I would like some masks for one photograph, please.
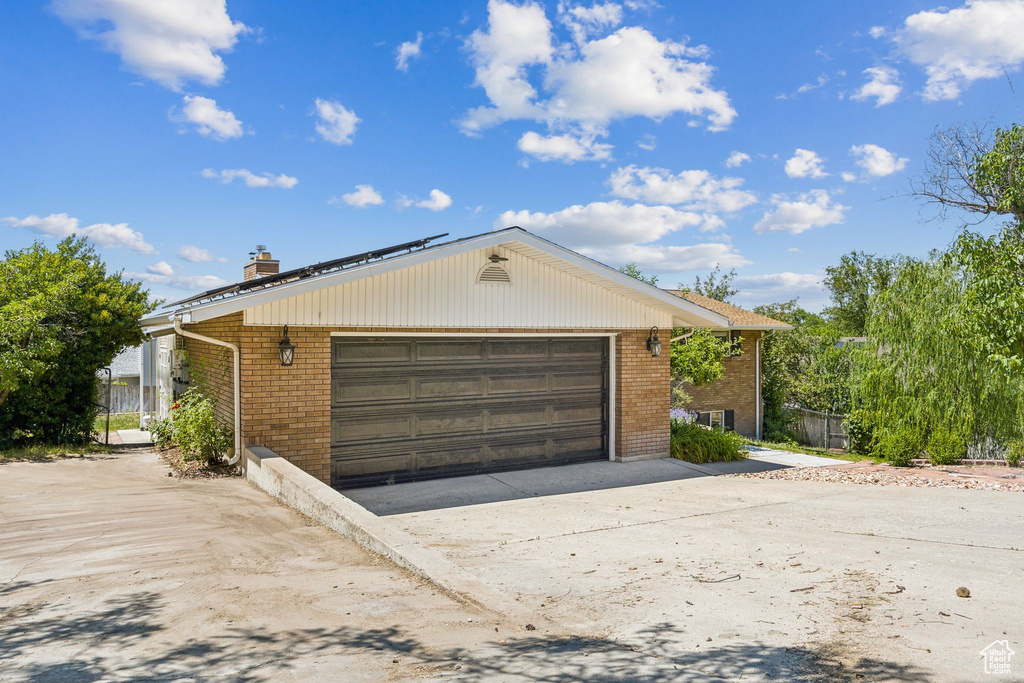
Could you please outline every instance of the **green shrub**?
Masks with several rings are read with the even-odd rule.
[[[1022,459],[1024,456],[1024,439],[1018,439],[1011,441],[1008,445],[1008,449],[1005,458],[1008,465],[1012,467],[1019,467]]]
[[[850,438],[851,446],[851,451],[864,456],[872,452],[873,430],[867,419],[865,414],[861,411],[853,410],[847,418],[846,423],[846,427]]]
[[[173,422],[168,418],[163,420],[155,420],[151,421],[148,428],[152,436],[154,443],[159,447],[163,448],[173,442]]]
[[[923,449],[924,438],[920,430],[904,427],[896,427],[875,432],[875,455],[888,461],[891,465],[899,467],[906,467],[911,465],[911,460],[920,456]]]
[[[739,435],[732,431],[724,432],[718,429],[710,429],[700,425],[683,420],[671,420],[671,454],[674,458],[697,464],[716,462],[742,460],[748,456],[742,449],[743,441]]]
[[[181,449],[183,460],[201,460],[208,463],[216,460],[225,455],[232,444],[232,431],[217,425],[212,402],[191,388],[175,405],[171,412],[171,419],[173,423],[173,442]]]
[[[936,465],[956,465],[967,455],[967,446],[966,439],[961,435],[954,432],[943,426],[933,431],[928,441],[927,450],[931,462]]]

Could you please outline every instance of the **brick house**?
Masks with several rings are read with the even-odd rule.
[[[699,413],[701,422],[727,429],[733,429],[740,434],[752,438],[760,438],[762,426],[761,375],[761,344],[764,335],[775,331],[793,329],[790,325],[696,293],[677,290],[665,290],[670,293],[726,318],[729,322],[727,327],[711,328],[714,334],[733,341],[738,353],[726,356],[724,374],[719,380],[704,386],[695,386],[685,381],[675,380],[692,399],[688,408]]]
[[[215,399],[219,419],[235,428],[236,451],[244,445],[263,445],[325,482],[340,487],[604,459],[628,461],[669,455],[669,336],[675,327],[731,328],[727,316],[647,284],[515,227],[439,244],[428,239],[282,272],[268,252],[258,252],[244,268],[245,280],[171,304],[140,322],[151,337],[173,336],[181,378]]]

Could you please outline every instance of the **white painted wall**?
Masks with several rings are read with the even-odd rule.
[[[247,325],[298,325],[453,328],[487,327],[602,329],[672,327],[671,315],[507,248],[495,247],[464,253],[246,309],[243,317]],[[495,253],[509,259],[504,265],[510,272],[512,284],[476,284],[476,276],[490,255]]]

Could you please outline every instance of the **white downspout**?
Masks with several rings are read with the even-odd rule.
[[[760,334],[755,344],[755,351],[756,369],[755,378],[756,394],[755,427],[755,439],[760,442],[762,435],[762,405],[763,403],[761,393],[761,338]]]
[[[182,329],[179,318],[175,317],[173,321],[173,326],[176,333],[188,338],[229,348],[233,353],[233,371],[234,385],[233,389],[234,405],[234,430],[235,452],[233,457],[228,461],[228,465],[234,465],[240,458],[242,450],[241,446],[240,415],[240,363],[238,347],[234,344],[188,331]]]
[[[674,343],[688,338],[694,334],[697,328],[693,327],[689,332],[679,336],[671,338],[669,341],[670,343]]]

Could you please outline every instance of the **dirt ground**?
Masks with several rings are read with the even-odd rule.
[[[800,481],[830,482],[890,486],[902,486],[1024,492],[1024,468],[1011,468],[1003,466],[919,466],[903,468],[893,467],[887,464],[877,464],[871,461],[862,461],[840,465],[809,468],[804,467],[733,475],[738,477]]]

